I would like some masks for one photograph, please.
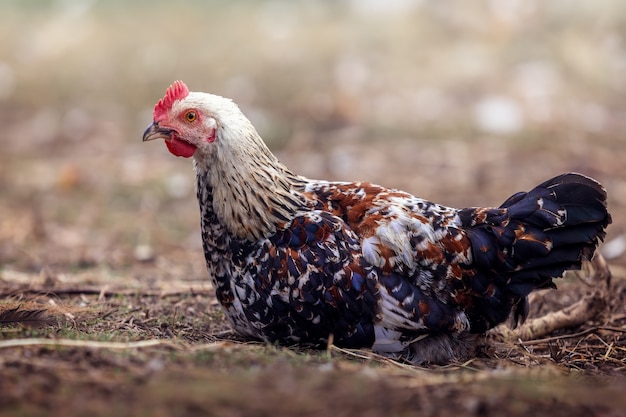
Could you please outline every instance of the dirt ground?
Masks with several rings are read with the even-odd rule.
[[[622,2],[599,1],[593,7],[511,1],[451,6],[443,2],[391,1],[381,10],[372,2],[302,2],[192,2],[169,3],[59,2],[36,6],[20,2],[0,2],[0,345],[0,414],[10,416],[152,415],[278,416],[406,416],[499,415],[626,416],[626,264],[624,232],[626,228],[626,100],[626,9]],[[183,79],[193,89],[213,92],[235,98],[283,162],[297,173],[316,178],[373,181],[452,206],[498,205],[509,196],[565,171],[579,171],[596,178],[606,186],[613,223],[601,248],[613,275],[601,310],[583,323],[527,342],[488,338],[476,359],[443,367],[417,367],[379,357],[368,351],[271,346],[242,339],[231,332],[215,300],[204,265],[190,161],[172,157],[161,143],[141,144],[141,134],[151,119],[151,108],[174,79]],[[573,305],[597,288],[571,273],[559,281],[559,291],[543,291],[533,297],[531,319]]]
[[[542,414],[559,416],[622,415],[626,401],[621,393],[626,385],[623,375],[626,363],[626,281],[622,276],[613,280],[610,303],[602,313],[579,328],[565,329],[531,344],[489,341],[476,359],[443,367],[417,367],[375,356],[371,352],[334,349],[317,352],[296,347],[277,347],[242,340],[230,331],[201,272],[184,266],[201,263],[195,254],[173,253],[177,262],[155,259],[113,271],[89,265],[71,273],[55,274],[45,270],[42,274],[3,273],[1,291],[3,311],[13,308],[34,312],[18,325],[3,324],[0,343],[0,402],[4,415],[231,415],[248,416],[329,415],[512,415]],[[559,291],[543,292],[533,300],[533,316],[568,306],[588,291],[576,277],[566,278]]]

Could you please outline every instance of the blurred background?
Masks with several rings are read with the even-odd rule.
[[[96,266],[118,272],[140,261],[149,261],[180,252],[190,253],[203,270],[192,161],[173,157],[161,143],[141,143],[142,132],[151,121],[152,107],[174,80],[183,79],[192,90],[228,96],[238,103],[279,158],[295,172],[311,177],[341,180],[365,180],[406,190],[418,196],[453,206],[499,205],[506,197],[565,171],[575,170],[595,177],[607,186],[614,222],[605,247],[613,265],[623,264],[626,188],[626,1],[600,0],[592,2],[508,0],[465,2],[416,0],[270,1],[19,1],[0,0],[0,277],[10,271],[38,271],[45,267],[69,272]]]

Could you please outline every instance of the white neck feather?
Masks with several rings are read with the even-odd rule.
[[[213,192],[213,201],[201,201],[200,204],[210,204],[221,223],[236,237],[256,240],[271,235],[282,225],[286,223],[304,203],[293,186],[304,183],[304,179],[293,174],[272,154],[247,119],[243,118],[236,124],[236,128],[219,126],[214,153],[194,156],[197,175],[207,179]]]

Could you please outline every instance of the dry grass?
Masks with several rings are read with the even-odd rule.
[[[33,327],[9,326],[0,331],[2,381],[0,401],[7,412],[45,415],[52,408],[56,414],[134,415],[141,410],[150,415],[197,411],[217,416],[235,412],[241,415],[318,415],[330,412],[348,415],[360,413],[402,415],[441,415],[503,413],[515,416],[535,412],[577,415],[617,411],[625,405],[615,391],[624,384],[626,325],[626,280],[617,277],[611,292],[609,308],[582,326],[564,330],[543,339],[523,342],[488,342],[477,359],[441,367],[418,367],[376,355],[367,350],[349,350],[331,346],[324,352],[298,347],[283,348],[242,340],[231,333],[212,296],[204,290],[171,291],[172,282],[161,281],[164,287],[145,291],[130,284],[113,284],[103,275],[101,284],[82,288],[71,282],[43,289],[39,275],[32,275],[30,285],[4,281],[1,311],[17,307],[27,310],[45,310],[57,323]],[[544,292],[534,299],[533,315],[560,308],[588,291],[574,279],[566,281],[559,292]]]

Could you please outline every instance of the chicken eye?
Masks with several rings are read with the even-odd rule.
[[[192,110],[193,111],[188,111],[184,116],[186,121],[190,123],[195,121],[197,118],[197,114],[196,112]]]

